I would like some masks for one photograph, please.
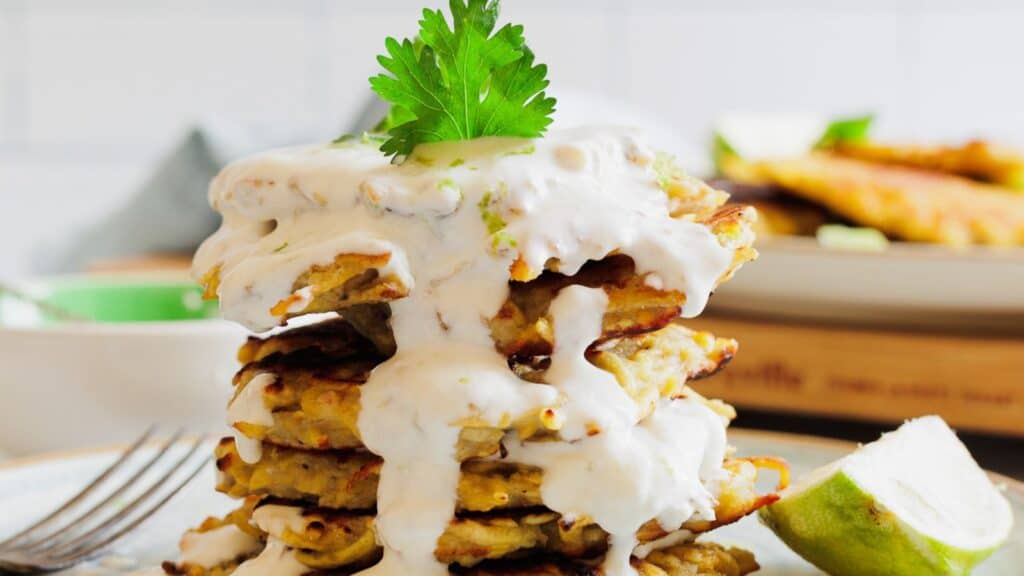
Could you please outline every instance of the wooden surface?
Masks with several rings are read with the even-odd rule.
[[[733,319],[721,317],[705,317],[685,322],[689,326],[740,340],[738,357],[722,372],[709,379],[693,383],[695,388],[706,396],[722,398],[740,408],[831,417],[895,424],[914,416],[937,413],[958,429],[1024,438],[1024,339],[973,337],[894,331],[881,331]]]
[[[151,255],[144,255],[132,258],[124,258],[113,260],[102,260],[91,263],[86,272],[94,273],[131,272],[188,272],[191,265],[191,255],[175,254],[155,254]]]

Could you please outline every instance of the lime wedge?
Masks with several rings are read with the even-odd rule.
[[[815,471],[785,491],[779,501],[761,511],[761,518],[791,549],[832,576],[965,575],[1008,538],[1013,521],[1010,505],[945,422],[940,417],[930,416],[907,422],[897,430],[839,460]]]
[[[749,162],[777,158],[801,156],[816,148],[831,146],[842,141],[855,141],[865,139],[872,124],[873,117],[869,116],[842,118],[831,118],[810,114],[773,114],[765,115],[743,114],[732,114],[721,117],[714,127],[713,152],[716,162],[724,155],[733,155]]]

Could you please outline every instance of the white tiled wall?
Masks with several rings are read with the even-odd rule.
[[[49,258],[66,237],[116,207],[142,181],[146,163],[126,161],[113,158],[87,156],[81,160],[71,151],[68,155],[9,153],[0,156],[0,194],[3,200],[2,221],[0,228],[0,278],[40,268],[39,260]]]
[[[422,0],[0,0],[0,230],[0,278],[26,272],[42,249],[121,202],[143,178],[151,162],[199,118],[213,118],[270,127],[313,126],[325,137],[342,130],[364,100],[385,35],[413,35]],[[730,110],[874,111],[882,114],[882,130],[894,135],[954,138],[982,134],[1024,144],[1024,33],[1024,3],[1007,0],[926,0],[841,2],[834,0],[504,0],[504,18],[525,24],[529,42],[557,85],[581,88],[628,100],[698,142],[715,116]]]
[[[246,2],[213,2],[197,0],[114,2],[32,0],[25,20],[28,79],[25,88],[29,146],[95,146],[115,152],[127,146],[145,150],[160,146],[181,131],[183,121],[200,116],[227,114],[247,118],[263,117],[274,123],[308,123],[319,111],[312,106],[311,96],[324,85],[311,73],[306,61],[315,48],[316,35],[309,32],[315,25],[299,1],[292,10],[281,5],[246,9]]]
[[[2,10],[0,14],[0,151],[4,147],[12,130],[11,122],[15,105],[14,96],[16,55],[13,48],[20,38],[14,36],[15,22],[18,16],[13,10]]]

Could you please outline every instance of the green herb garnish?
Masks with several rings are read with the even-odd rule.
[[[815,145],[815,148],[829,148],[843,142],[857,142],[866,140],[874,119],[871,115],[861,117],[837,119],[831,122],[827,127],[825,132]]]
[[[279,246],[272,251],[274,253],[279,253],[283,251],[287,248],[289,244],[288,242],[285,242]]]
[[[383,124],[390,137],[380,148],[389,155],[408,156],[416,145],[427,142],[466,140],[486,136],[538,137],[550,123],[555,101],[544,93],[548,85],[546,65],[534,63],[534,55],[525,44],[522,26],[507,24],[494,33],[499,11],[499,0],[450,0],[454,28],[450,27],[441,10],[424,10],[419,33],[420,46],[408,39],[401,41],[389,37],[386,41],[387,54],[377,58],[387,72],[369,79],[373,90],[393,107]]]

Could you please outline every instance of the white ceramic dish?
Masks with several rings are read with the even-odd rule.
[[[716,292],[712,306],[719,311],[798,319],[854,321],[862,323],[925,327],[1024,332],[1024,249],[975,248],[960,250],[925,244],[894,243],[884,252],[856,252],[822,248],[813,238],[778,238],[758,240],[757,247],[761,256]]]
[[[236,354],[246,332],[236,325],[217,319],[112,323],[70,323],[48,324],[19,320],[23,317],[7,299],[3,303],[4,320],[0,328],[0,454],[19,455],[117,442],[136,436],[153,423],[171,427],[183,426],[195,433],[219,429],[223,426],[224,410],[231,388],[231,376],[237,368]]]
[[[0,534],[0,539],[29,522],[72,493],[112,461],[117,454],[108,450],[31,459],[0,466]],[[166,508],[111,551],[117,562],[99,561],[99,570],[94,566],[81,567],[65,574],[101,576],[127,574],[174,557],[178,539],[185,529],[198,523],[206,516],[231,510],[232,501],[213,492],[214,472],[211,467],[189,486]],[[731,430],[730,439],[744,455],[774,455],[786,458],[797,476],[848,453],[854,447],[847,443],[794,435],[737,430]],[[709,538],[717,542],[741,546],[754,552],[762,566],[759,576],[820,576],[821,573],[792,553],[769,531],[752,517],[714,532]],[[1007,576],[1020,573],[1020,567],[1024,565],[1024,485],[1009,479],[996,478],[1006,485],[1006,494],[1012,503],[1017,522],[1010,540],[974,572],[974,576]],[[770,485],[774,478],[764,478],[764,484]]]

